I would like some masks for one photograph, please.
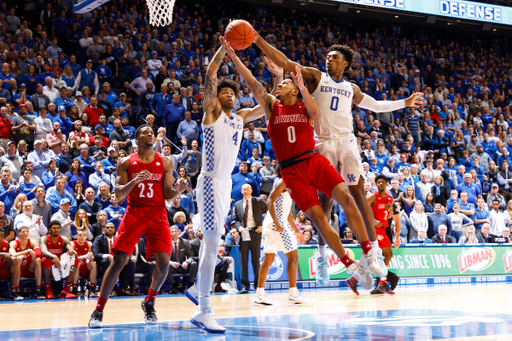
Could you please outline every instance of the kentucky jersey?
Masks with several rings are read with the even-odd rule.
[[[314,120],[314,129],[319,138],[333,134],[347,135],[353,131],[353,117],[351,112],[353,95],[353,89],[351,83],[343,80],[338,82],[331,78],[328,74],[323,72],[319,83],[312,95],[318,105],[320,113],[319,117]]]
[[[154,207],[165,208],[166,206],[165,200],[163,194],[163,180],[165,172],[163,164],[163,158],[160,153],[156,153],[153,161],[147,164],[142,162],[138,157],[137,153],[130,154],[130,161],[128,171],[129,180],[136,178],[139,173],[145,170],[149,171],[152,174],[150,178],[135,185],[128,196],[128,205],[131,207]]]
[[[291,208],[292,200],[288,192],[289,191],[285,191],[279,195],[274,204],[275,210],[279,223],[283,228],[289,226],[288,222],[288,218]],[[275,228],[275,224],[273,220],[271,214],[267,213],[264,220],[263,224],[263,228],[267,229],[271,229]]]
[[[203,129],[204,143],[202,155],[202,165],[204,171],[216,174],[223,177],[230,177],[238,154],[243,136],[243,118],[236,114],[232,114],[231,118],[222,112],[218,118],[213,124],[203,125]]]
[[[272,146],[277,158],[279,162],[295,157],[308,151],[313,151],[315,147],[313,129],[304,103],[298,101],[293,105],[284,105],[281,101],[277,100],[274,104],[272,110],[272,115],[267,125],[269,136],[271,140]]]

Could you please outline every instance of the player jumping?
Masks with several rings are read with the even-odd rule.
[[[269,134],[273,148],[281,167],[281,174],[291,197],[300,208],[313,222],[328,244],[346,267],[349,274],[353,274],[363,287],[371,288],[373,284],[372,278],[365,269],[375,274],[384,272],[376,258],[367,256],[372,249],[365,230],[362,218],[353,199],[349,194],[343,179],[325,157],[317,154],[313,156],[314,140],[312,127],[313,119],[320,115],[318,106],[306,89],[302,78],[300,66],[296,68],[297,74],[291,79],[286,79],[279,84],[275,97],[268,94],[262,86],[242,63],[234,51],[222,37],[221,42],[227,50],[241,76],[248,84],[257,102],[265,109]],[[347,256],[338,236],[330,226],[318,200],[317,189],[336,201],[345,209],[348,224],[354,231],[358,235],[363,253],[360,263],[352,260]],[[298,101],[299,92],[304,97],[304,103]]]
[[[376,177],[375,181],[377,186],[378,192],[370,195],[367,199],[375,217],[375,228],[379,245],[383,252],[385,265],[389,267],[389,263],[393,256],[391,245],[391,237],[390,220],[395,220],[395,245],[400,245],[399,239],[401,227],[399,213],[393,204],[393,197],[387,191],[388,180],[382,173]],[[374,294],[394,294],[394,289],[398,283],[400,277],[388,270],[387,275],[377,279],[376,284],[376,288],[369,293]],[[347,284],[357,296],[358,294],[357,287],[357,280],[352,277],[347,280]],[[391,289],[388,283],[388,279],[391,285]],[[390,219],[390,214],[392,215]]]
[[[227,79],[218,81],[217,72],[226,53],[222,46],[216,53],[208,67],[205,82],[205,98],[203,104],[205,111],[202,124],[204,140],[202,159],[203,167],[197,181],[197,201],[200,213],[203,238],[199,253],[199,267],[195,285],[188,289],[185,294],[192,302],[198,306],[190,321],[195,325],[210,333],[225,333],[225,328],[218,325],[214,318],[213,310],[210,305],[210,293],[221,237],[224,231],[224,218],[229,213],[232,186],[231,173],[235,164],[243,135],[243,129],[244,123],[260,118],[264,115],[264,110],[260,106],[250,109],[244,109],[232,114],[239,91],[239,84]]]
[[[279,66],[289,72],[294,72],[299,65],[308,90],[318,104],[320,113],[314,120],[314,128],[318,138],[314,153],[324,155],[342,176],[363,217],[365,227],[374,251],[370,251],[368,257],[374,257],[378,259],[385,274],[384,265],[382,261],[382,252],[378,246],[373,215],[365,195],[364,186],[363,170],[357,144],[357,140],[353,133],[352,103],[377,113],[382,112],[391,112],[409,106],[417,106],[422,99],[422,94],[416,93],[405,100],[395,101],[378,101],[362,92],[357,85],[344,81],[342,77],[345,71],[351,66],[354,56],[354,51],[347,46],[335,44],[329,48],[326,63],[326,73],[310,67],[303,67],[287,58],[285,54],[271,46],[255,32],[255,44],[265,53],[267,57]],[[323,236],[319,235],[319,257],[317,261],[317,283],[323,286],[328,284],[329,278],[327,267],[327,252]],[[330,217],[333,201],[325,195],[319,194],[326,217]]]
[[[89,328],[102,328],[103,310],[121,271],[133,253],[135,246],[143,233],[147,243],[146,259],[153,256],[156,263],[148,295],[141,303],[145,316],[145,323],[153,324],[158,322],[154,307],[156,296],[167,276],[172,249],[171,236],[167,217],[166,204],[165,200],[173,199],[186,189],[187,182],[179,178],[174,185],[172,161],[153,151],[153,146],[155,139],[153,130],[148,124],[137,127],[135,134],[138,146],[137,152],[121,160],[117,168],[116,189],[115,193],[117,200],[121,201],[128,197],[128,206],[119,226],[112,248],[114,252],[113,260],[104,275],[96,308],[92,314],[89,323]]]
[[[260,267],[256,293],[253,299],[254,303],[265,305],[272,305],[273,303],[266,297],[264,288],[269,269],[274,260],[275,256],[278,251],[282,251],[287,256],[288,260],[287,270],[289,282],[289,302],[296,304],[302,303],[303,299],[296,286],[297,280],[298,258],[298,240],[301,244],[305,243],[304,237],[296,227],[293,217],[290,212],[293,205],[291,198],[282,179],[278,179],[268,197],[267,204],[269,214],[266,215],[263,224],[263,231],[265,235],[265,242],[264,249],[265,257],[263,262]]]

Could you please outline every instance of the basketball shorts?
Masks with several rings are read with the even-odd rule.
[[[41,257],[41,262],[42,268],[50,268],[54,265],[53,260],[53,259],[45,257],[43,257],[42,259]],[[58,255],[58,258],[61,259],[61,255],[62,254]]]
[[[353,186],[358,184],[361,175],[365,175],[357,143],[357,138],[352,134],[350,134],[336,139],[317,139],[314,152],[327,158],[332,165],[333,165],[343,178],[348,186]]]
[[[10,273],[8,269],[7,270],[6,265],[3,261],[1,265],[0,263],[0,280],[6,280],[10,278]]]
[[[388,247],[392,247],[390,246],[392,245],[387,233],[387,228],[385,227],[375,227],[376,232],[377,236],[378,244],[381,249]]]
[[[297,250],[298,246],[297,240],[293,231],[289,226],[285,225],[282,226],[284,231],[280,233],[276,229],[273,222],[270,225],[264,226],[263,231],[265,238],[264,253],[276,254],[279,250],[286,254],[292,251]]]
[[[203,234],[217,234],[221,235],[224,231],[225,218],[229,212],[230,207],[232,183],[231,178],[228,177],[224,178],[208,172],[203,172],[198,176],[196,188],[197,190],[196,196],[201,222],[201,229]]]
[[[20,268],[20,278],[34,278],[35,276],[35,272],[36,271],[32,272],[29,270],[29,266],[24,267]],[[29,264],[30,266],[30,263]]]
[[[118,250],[126,253],[131,256],[139,239],[144,234],[147,246],[146,259],[158,252],[164,252],[170,255],[172,251],[172,240],[167,213],[165,207],[132,207],[128,206],[119,226],[112,246],[112,250]]]
[[[79,272],[79,276],[83,278],[89,278],[90,270],[88,268],[88,263],[87,263],[84,261],[80,266]]]
[[[289,167],[285,168],[281,171],[282,178],[291,197],[303,212],[316,205],[320,205],[317,190],[320,191],[330,198],[333,189],[344,180],[328,160],[321,155],[315,154],[306,160]]]

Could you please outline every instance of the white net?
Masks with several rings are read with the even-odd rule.
[[[174,5],[176,0],[147,0],[149,10],[150,18],[150,25],[155,26],[166,26],[172,23],[173,15],[173,11]]]

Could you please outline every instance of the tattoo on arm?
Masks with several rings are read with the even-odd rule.
[[[272,102],[271,96],[270,96],[260,82],[256,81],[253,84],[254,87],[257,92],[262,96],[266,106],[269,107],[271,106]]]
[[[205,86],[206,96],[212,98],[216,98],[217,96],[217,77],[209,77],[207,74],[205,81]]]

